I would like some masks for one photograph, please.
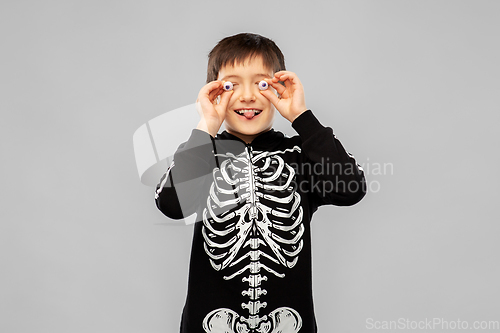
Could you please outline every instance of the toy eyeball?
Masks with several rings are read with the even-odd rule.
[[[264,80],[263,80],[259,82],[259,88],[260,90],[264,90],[268,89],[268,85],[269,86],[267,82]]]
[[[233,89],[233,85],[232,82],[228,81],[226,81],[225,83],[224,81],[223,88],[226,91],[231,91]]]

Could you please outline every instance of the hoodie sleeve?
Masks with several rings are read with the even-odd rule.
[[[213,138],[208,134],[195,128],[187,142],[181,144],[174,155],[173,161],[161,178],[159,183],[156,187],[155,194],[155,203],[159,210],[168,217],[175,219],[179,219],[184,218],[196,212],[199,205],[199,199],[206,180],[207,176],[211,176],[212,164],[214,160],[213,149]]]
[[[297,132],[302,140],[303,158],[302,163],[307,165],[310,168],[303,168],[310,171],[307,176],[312,194],[319,200],[319,205],[330,204],[341,206],[346,206],[353,205],[360,201],[366,194],[366,183],[363,170],[351,154],[346,151],[334,134],[332,128],[323,126],[314,115],[311,110],[307,110],[294,120],[292,126]]]

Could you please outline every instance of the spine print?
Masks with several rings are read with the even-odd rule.
[[[283,151],[267,152],[252,151],[251,147],[247,146],[245,151],[238,155],[228,154],[217,154],[224,159],[219,168],[213,170],[213,181],[207,201],[207,206],[203,213],[203,226],[204,248],[214,270],[227,272],[223,278],[228,281],[240,276],[243,284],[241,294],[247,300],[241,303],[242,310],[246,310],[247,314],[243,315],[231,309],[224,308],[216,309],[206,315],[202,325],[206,333],[227,332],[267,333],[290,332],[299,332],[302,325],[302,319],[297,311],[289,307],[281,307],[261,316],[262,309],[267,307],[266,296],[270,293],[265,288],[269,273],[281,279],[285,277],[284,268],[293,268],[297,262],[303,246],[304,227],[302,223],[303,210],[300,204],[301,198],[291,184],[295,175],[293,168],[286,164],[280,155],[301,150],[297,146]]]

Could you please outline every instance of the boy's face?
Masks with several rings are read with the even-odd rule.
[[[227,106],[225,118],[225,127],[228,132],[240,138],[247,143],[251,142],[256,136],[271,129],[274,120],[275,108],[268,99],[261,94],[258,86],[259,82],[265,78],[273,78],[273,72],[264,66],[261,55],[251,58],[247,58],[244,63],[237,63],[233,66],[225,66],[220,69],[218,76],[218,80],[232,82],[234,91]],[[254,110],[252,111],[243,112],[243,110]],[[268,89],[274,89],[270,85]]]

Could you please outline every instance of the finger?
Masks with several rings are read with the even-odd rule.
[[[285,85],[287,88],[291,88],[294,85],[298,85],[300,84],[300,80],[298,78],[295,74],[290,72],[280,76],[279,79],[282,81],[284,81]]]
[[[214,99],[223,92],[222,84],[219,81],[219,84],[213,87],[210,87],[211,90],[208,92],[208,96],[210,100],[212,100]]]
[[[274,79],[278,79],[280,81],[285,81],[285,80],[290,78],[297,77],[295,73],[287,71],[279,71],[281,72],[276,72],[274,76]]]
[[[216,92],[219,88],[222,82],[218,81],[212,81],[201,88],[199,93],[198,95],[197,102],[201,108],[199,109],[202,110],[208,110],[213,107],[214,101],[216,96]]]
[[[222,88],[218,88],[214,90],[212,90],[209,94],[209,99],[212,101],[216,99],[224,90]]]
[[[272,91],[268,90],[263,90],[259,92],[264,96],[277,108],[280,101],[280,97],[279,99]]]
[[[292,85],[292,83],[290,80],[290,76],[287,72],[286,74],[281,74],[274,78],[273,80],[281,83],[282,82],[287,89],[291,89]]]
[[[285,82],[279,77],[274,77],[272,80],[273,82],[278,83],[284,87],[286,87]],[[278,76],[280,76],[279,74]]]
[[[294,93],[303,89],[302,84],[298,77],[294,74],[292,75],[287,75],[284,77],[285,81],[284,80],[285,85],[289,91]]]
[[[283,72],[279,72],[275,73],[275,77],[282,78],[284,76],[291,78],[298,78],[297,74],[293,72],[287,71],[281,71]],[[277,74],[279,75],[276,75]]]
[[[266,79],[265,81],[269,83],[269,85],[270,85],[281,95],[285,92],[286,88],[277,81],[278,82],[274,82],[273,80]]]
[[[279,71],[274,74],[274,76],[278,78],[282,75],[289,73],[293,73],[288,71],[283,70],[281,71]]]
[[[205,85],[204,88],[209,92],[222,86],[222,82],[218,80],[214,80]]]
[[[300,81],[297,75],[293,72],[286,71],[283,71],[275,73],[275,78],[273,79],[279,79],[280,81],[284,81],[289,80],[294,84],[300,84]]]
[[[222,92],[220,103],[218,108],[223,112],[221,113],[225,114],[226,109],[230,99],[234,91],[232,90],[230,91],[223,91],[223,94]]]
[[[290,77],[290,75],[288,74],[282,74],[280,77],[279,75],[279,79],[282,81],[284,81]]]
[[[281,81],[284,81],[285,87],[290,91],[291,91],[293,84],[293,83],[290,78],[286,75],[285,75],[281,77]]]
[[[214,90],[218,89],[221,85],[221,82],[216,80],[209,83],[202,87],[199,93],[199,97],[203,97],[210,98],[210,93]]]

